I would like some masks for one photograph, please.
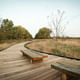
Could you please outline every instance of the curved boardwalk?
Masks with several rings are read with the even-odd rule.
[[[56,56],[49,55],[48,58],[44,59],[43,62],[37,62],[33,64],[31,64],[28,58],[22,55],[22,52],[21,54],[20,50],[25,49],[24,47],[25,41],[24,43],[20,43],[13,46],[1,52],[0,53],[0,80],[60,80],[60,72],[56,71],[58,70],[52,69],[51,68],[50,64],[51,66],[51,64],[56,62],[56,61],[61,59],[60,57],[56,57]]]

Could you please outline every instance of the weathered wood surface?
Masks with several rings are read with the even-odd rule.
[[[43,58],[47,58],[48,56],[48,55],[43,53],[43,54],[39,52],[35,52],[30,50],[22,50],[20,51],[24,54],[22,55],[25,55],[29,57],[33,60],[35,61],[36,60],[42,60]]]
[[[38,57],[42,57],[42,56],[31,52],[30,50],[22,50],[22,52],[26,55],[27,55],[32,58]]]
[[[76,77],[79,77],[80,79],[80,61],[67,60],[62,61],[64,60],[60,61],[59,61],[54,64],[51,65],[51,67],[59,70],[62,72],[64,72],[69,75]]]
[[[31,50],[33,53],[39,54],[45,57],[49,56],[48,55],[48,54],[38,52]]]
[[[62,59],[62,58],[54,56],[49,55],[47,59],[46,57],[41,63],[37,62],[34,64],[30,64],[29,59],[22,55],[21,51],[19,51],[23,49],[27,50],[24,48],[24,44],[26,43],[19,43],[21,44],[17,44],[1,52],[0,53],[0,80],[60,80],[61,74],[60,72],[54,69],[51,69],[50,65],[52,64],[50,63],[55,63],[57,61]]]

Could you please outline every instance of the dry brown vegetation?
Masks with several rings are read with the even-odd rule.
[[[10,46],[11,45],[13,44],[4,43],[2,44],[0,44],[0,50],[1,50]]]
[[[1,41],[0,44],[0,51],[5,49],[12,45],[16,44],[17,43],[24,42],[26,40],[3,40],[5,41]]]
[[[56,41],[53,39],[47,39],[45,40],[34,40],[32,43],[27,45],[28,48],[29,46],[29,48],[41,51],[46,52],[53,54],[57,54],[58,55],[70,57],[80,59],[80,39],[68,39],[64,40],[58,39],[58,41]]]

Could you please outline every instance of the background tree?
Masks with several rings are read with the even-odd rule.
[[[0,41],[3,40],[5,40],[5,33],[3,32],[2,31],[0,27]]]
[[[63,17],[64,15],[64,11],[61,12],[59,9],[57,12],[57,15],[53,15],[50,17],[49,15],[48,18],[49,22],[48,20],[49,24],[49,25],[52,31],[52,35],[56,37],[56,39],[59,37],[64,36],[64,33],[65,27],[67,23],[67,21],[66,23]]]
[[[1,28],[2,32],[4,32],[6,36],[6,39],[12,39],[12,34],[13,22],[12,21],[7,19],[3,19],[1,24]]]
[[[55,50],[57,53],[58,49],[58,41],[57,43],[58,38],[65,36],[64,35],[65,25],[66,27],[67,23],[64,19],[65,19],[64,16],[64,11],[57,10],[57,14],[56,15],[52,15],[50,18],[48,15],[49,22],[48,22],[50,27],[52,31],[52,35],[56,38],[55,41],[56,45],[55,43]],[[63,39],[63,38],[62,37],[62,39]]]
[[[1,28],[3,32],[7,32],[11,31],[11,30],[13,27],[13,22],[12,21],[7,19],[3,19],[1,26]]]
[[[0,21],[1,24],[0,29],[0,40],[3,40],[5,36],[5,39],[31,39],[32,37],[32,35],[27,31],[29,30],[27,30],[21,26],[15,26],[14,28],[14,25],[12,21],[7,19],[2,19],[4,20]]]
[[[41,28],[37,34],[35,36],[36,39],[45,39],[50,38],[50,34],[52,31],[48,28],[45,27]]]
[[[27,30],[21,26],[20,25],[18,26],[13,27],[13,32],[12,30],[13,35],[13,39],[28,39],[26,38],[31,39],[32,37],[32,35],[27,31],[29,30]]]

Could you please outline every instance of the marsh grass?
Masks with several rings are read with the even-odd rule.
[[[74,48],[73,51],[76,52],[80,52],[80,48]]]
[[[38,40],[34,40],[31,44],[27,45],[29,48],[41,51],[46,52],[53,54],[56,54],[61,56],[65,56],[73,58],[77,58],[80,59],[80,39],[67,39],[63,41],[64,40],[58,39],[58,41],[56,41],[53,39],[46,39],[44,40],[39,40],[39,43]]]

